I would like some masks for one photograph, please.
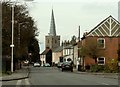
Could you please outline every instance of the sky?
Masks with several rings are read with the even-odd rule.
[[[45,35],[48,35],[50,29],[50,25],[52,9],[53,9],[54,13],[56,28],[56,33],[61,36],[61,42],[65,40],[71,40],[71,39],[74,34],[77,38],[78,36],[78,28],[80,24],[80,37],[82,37],[84,32],[88,32],[96,26],[102,21],[106,18],[111,15],[116,19],[118,20],[118,1],[120,0],[35,0],[32,2],[26,2],[27,6],[29,10],[30,15],[32,16],[35,21],[36,25],[38,29],[39,35],[37,38],[39,41],[40,49],[40,53],[45,49],[45,45],[44,47],[45,41]]]

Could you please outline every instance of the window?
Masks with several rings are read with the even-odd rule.
[[[105,57],[100,57],[97,59],[98,65],[105,65]]]
[[[48,42],[49,44],[49,39]]]
[[[65,62],[66,60],[64,57],[63,61]]]
[[[105,39],[103,38],[99,38],[97,41],[98,48],[105,48]]]

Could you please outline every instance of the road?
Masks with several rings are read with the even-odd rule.
[[[3,86],[4,84],[9,85],[19,85],[17,86],[22,85],[118,85],[118,79],[106,78],[102,77],[98,75],[83,74],[79,74],[74,72],[64,71],[66,72],[61,72],[61,70],[55,67],[32,67],[31,65],[30,70],[30,77],[26,79],[13,81],[3,82]]]

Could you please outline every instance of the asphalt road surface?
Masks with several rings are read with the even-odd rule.
[[[31,71],[30,78],[29,77],[30,84],[35,85],[118,85],[118,81],[117,79],[105,78],[98,75],[92,75],[82,74],[78,74],[73,72],[67,71],[63,72],[59,69],[54,67],[31,67]]]
[[[16,85],[14,86],[19,87],[21,85],[106,85],[104,86],[109,85],[118,85],[118,79],[106,78],[103,77],[98,75],[83,74],[79,74],[74,72],[66,71],[62,72],[61,70],[56,67],[36,67],[30,66],[30,74],[29,78],[20,80],[9,81],[1,83],[4,85]]]

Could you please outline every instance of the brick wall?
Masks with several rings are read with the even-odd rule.
[[[119,47],[120,42],[120,38],[116,37],[101,37],[102,38],[106,39],[105,40],[105,48],[103,49],[99,49],[100,51],[99,50],[99,54],[101,57],[105,57],[105,61],[106,65],[107,63],[110,59],[117,59],[118,57],[117,51]],[[88,44],[89,43],[92,41],[98,42],[97,41],[97,39],[100,38],[100,37],[86,37],[86,38],[82,40],[82,45],[86,47]],[[85,65],[92,64],[96,63],[95,62],[92,58],[89,57],[91,56],[86,55],[86,58],[85,56],[84,61]]]

